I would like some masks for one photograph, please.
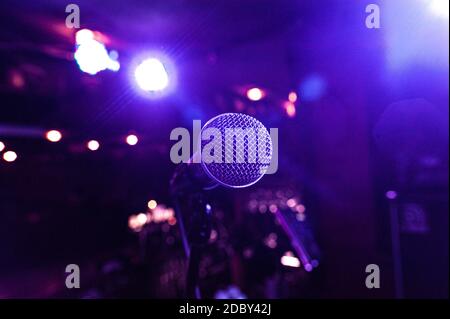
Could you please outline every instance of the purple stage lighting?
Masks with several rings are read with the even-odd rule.
[[[84,29],[77,32],[76,37],[77,48],[74,57],[79,67],[83,72],[94,75],[103,70],[108,69],[113,71],[117,71],[121,68],[119,62],[112,58],[108,53],[103,43],[96,40],[93,32],[87,29]]]

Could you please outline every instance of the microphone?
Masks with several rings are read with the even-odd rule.
[[[200,131],[199,142],[200,148],[189,161],[178,166],[170,184],[171,192],[174,199],[175,209],[183,245],[188,261],[188,267],[186,275],[186,295],[190,298],[200,298],[200,292],[197,284],[198,280],[199,267],[203,248],[207,243],[211,232],[211,224],[212,208],[203,192],[219,185],[232,188],[243,188],[254,184],[265,174],[271,163],[273,146],[271,136],[262,123],[250,116],[238,113],[223,113],[209,120]]]
[[[171,181],[171,188],[173,193],[184,191],[188,188],[193,188],[203,190],[208,190],[220,185],[231,188],[241,188],[250,186],[260,180],[266,172],[272,159],[273,147],[271,136],[268,131],[262,123],[249,115],[238,113],[223,113],[209,120],[201,130],[199,138],[200,150],[195,153],[188,162],[179,165]]]

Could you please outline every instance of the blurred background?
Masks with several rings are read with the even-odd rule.
[[[68,2],[56,0],[40,1],[1,1],[0,9],[0,298],[182,298],[186,265],[168,183],[176,167],[170,160],[170,132],[177,127],[192,129],[192,120],[207,120],[223,112],[248,113],[269,128],[279,128],[279,168],[276,174],[268,175],[250,188],[232,190],[221,187],[207,193],[214,208],[213,229],[200,269],[200,289],[206,298],[448,298],[448,293],[449,17],[448,0],[345,1],[333,0],[187,0],[119,1],[77,0],[80,16],[80,28],[66,27]],[[80,265],[81,289],[67,289],[65,267],[69,264]],[[368,289],[365,284],[368,264],[380,266],[380,289]],[[380,28],[366,28],[367,4],[376,3],[380,10]],[[298,247],[299,243],[310,253],[310,263],[303,263]]]

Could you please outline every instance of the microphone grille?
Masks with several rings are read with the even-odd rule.
[[[214,180],[223,185],[234,188],[239,188],[249,186],[257,182],[265,173],[270,164],[272,156],[272,141],[269,133],[262,123],[250,116],[238,113],[226,113],[217,116],[209,120],[202,129],[201,134],[202,165],[207,174]],[[219,149],[221,154],[215,154]],[[211,147],[213,143],[215,147]]]

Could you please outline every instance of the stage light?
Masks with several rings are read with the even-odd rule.
[[[169,83],[169,77],[166,69],[162,62],[156,58],[149,58],[140,63],[136,68],[134,73],[136,82],[141,89],[145,91],[154,92],[162,91],[168,87]]]
[[[138,139],[136,135],[128,135],[126,138],[126,143],[132,146],[136,145],[138,143]]]
[[[292,118],[293,117],[296,115],[296,108],[293,102],[289,101],[286,101],[284,105],[285,110],[287,115]]]
[[[273,204],[272,203],[269,207],[269,211],[272,213],[276,213],[278,209],[277,205]]]
[[[57,142],[61,140],[62,136],[62,135],[59,131],[55,130],[51,130],[46,133],[46,139],[51,142]]]
[[[76,44],[80,45],[84,43],[86,43],[92,40],[94,40],[94,34],[91,30],[87,29],[83,29],[78,31],[77,31],[75,36],[76,40]]]
[[[390,74],[385,78],[389,81],[397,81],[404,72],[409,72],[409,79],[413,76],[424,76],[418,71],[423,69],[441,71],[448,70],[449,60],[449,30],[448,26],[449,20],[449,0],[423,0],[419,1],[411,1],[406,11],[404,1],[385,1],[384,9],[385,15],[383,26],[385,32],[384,36],[385,40],[386,56],[385,60]]]
[[[267,210],[267,206],[265,204],[261,204],[258,209],[260,213],[265,213]]]
[[[296,215],[296,219],[301,222],[303,222],[306,218],[305,214],[303,213],[297,213]]]
[[[2,142],[0,142],[0,152],[2,152],[5,148],[5,144]]]
[[[98,141],[94,140],[90,140],[87,144],[88,149],[92,151],[95,151],[99,149],[100,145]]]
[[[138,231],[142,230],[142,226],[146,223],[143,224],[139,221],[138,216],[134,215],[130,215],[128,221],[128,225],[131,230],[135,232],[140,232]]]
[[[385,195],[387,198],[392,200],[396,198],[397,196],[397,192],[396,192],[392,190],[388,191],[387,191]]]
[[[93,32],[87,29],[83,29],[76,33],[76,38],[77,48],[74,57],[80,69],[84,72],[93,75],[108,68],[113,71],[117,71],[121,68],[119,62],[110,57],[103,43],[96,40]]]
[[[247,94],[248,99],[252,101],[257,101],[261,100],[264,96],[264,92],[261,89],[257,88],[252,88],[248,90],[246,96]]]
[[[155,209],[157,206],[157,202],[155,200],[151,200],[147,203],[149,204],[147,205],[149,209]]]
[[[276,248],[277,246],[277,235],[274,233],[270,233],[265,239],[264,241],[265,245],[272,249]]]
[[[300,214],[303,214],[304,213],[306,209],[304,205],[300,204],[295,207],[296,211]]]
[[[300,263],[299,259],[294,256],[292,252],[286,252],[281,258],[281,264],[285,266],[292,267],[300,267]]]
[[[286,203],[288,207],[292,208],[296,206],[297,204],[297,200],[293,198],[291,198],[287,200]]]
[[[311,272],[313,268],[312,264],[308,263],[304,265],[304,267],[305,271],[310,272]]]
[[[143,213],[139,213],[141,214],[138,214],[136,218],[137,218],[138,223],[142,226],[147,222],[147,215]]]
[[[449,0],[432,0],[430,4],[430,10],[435,14],[438,16],[445,18],[449,18]]]
[[[17,89],[21,89],[24,88],[25,84],[26,84],[25,79],[21,72],[20,72],[16,70],[12,70],[10,76],[10,82],[13,87]]]
[[[17,158],[17,154],[13,151],[8,151],[3,154],[3,159],[7,162],[14,162]]]
[[[295,103],[296,102],[298,97],[297,96],[296,92],[290,92],[288,96],[288,100],[293,103]]]
[[[174,226],[176,223],[177,222],[175,217],[169,217],[168,222],[168,223],[170,226]]]

